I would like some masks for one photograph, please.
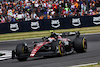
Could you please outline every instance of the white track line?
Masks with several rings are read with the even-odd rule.
[[[80,34],[83,35],[91,35],[100,34],[100,33],[88,33],[84,34]]]
[[[9,59],[11,58],[12,52],[11,50],[0,50],[1,55],[2,54],[6,54],[1,56],[0,55],[0,60],[4,60]]]
[[[97,63],[91,63],[87,64],[83,64],[79,65],[69,66],[72,67],[78,67],[83,66],[92,65],[99,64]]]

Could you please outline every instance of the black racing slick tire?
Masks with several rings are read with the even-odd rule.
[[[54,51],[57,55],[64,56],[65,54],[65,48],[63,43],[61,42],[63,41],[56,41],[52,43],[51,47],[52,51]]]
[[[86,38],[82,37],[76,37],[74,41],[74,48],[77,53],[80,53],[88,51],[87,50],[87,42]]]
[[[26,61],[28,57],[27,51],[28,51],[27,45],[26,47],[24,43],[22,44],[17,45],[16,50],[16,52],[17,60],[22,61]]]

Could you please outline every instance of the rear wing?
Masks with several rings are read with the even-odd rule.
[[[78,37],[80,36],[80,32],[78,31],[74,32],[67,32],[59,33],[55,33],[51,32],[53,33],[55,37],[58,36],[64,37],[71,36],[75,36],[75,34],[77,38]],[[42,39],[43,41],[49,38],[50,37],[52,37],[50,36],[48,37],[43,37]]]
[[[61,36],[64,37],[68,36],[72,36],[76,35],[76,37],[79,37],[80,36],[80,32],[78,31],[74,31],[76,32],[69,32],[57,33],[56,34]]]

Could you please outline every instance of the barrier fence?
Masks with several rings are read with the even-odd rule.
[[[46,19],[40,20],[26,21],[28,22],[23,21],[17,22],[5,23],[1,23],[0,26],[0,34],[6,33],[21,32],[36,31],[46,30],[57,29],[64,29],[75,28],[88,27],[95,26],[99,26],[100,24],[100,15],[96,15],[92,16],[82,16],[78,17],[78,16],[63,18],[55,19]]]

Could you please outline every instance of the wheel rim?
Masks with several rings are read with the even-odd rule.
[[[83,38],[83,48],[85,52],[87,48],[87,43],[85,38]]]
[[[87,49],[87,44],[85,39],[84,42],[84,48]]]
[[[22,53],[24,53],[24,45],[22,48]]]
[[[62,43],[59,45],[59,47],[60,55],[64,55],[64,47]]]

